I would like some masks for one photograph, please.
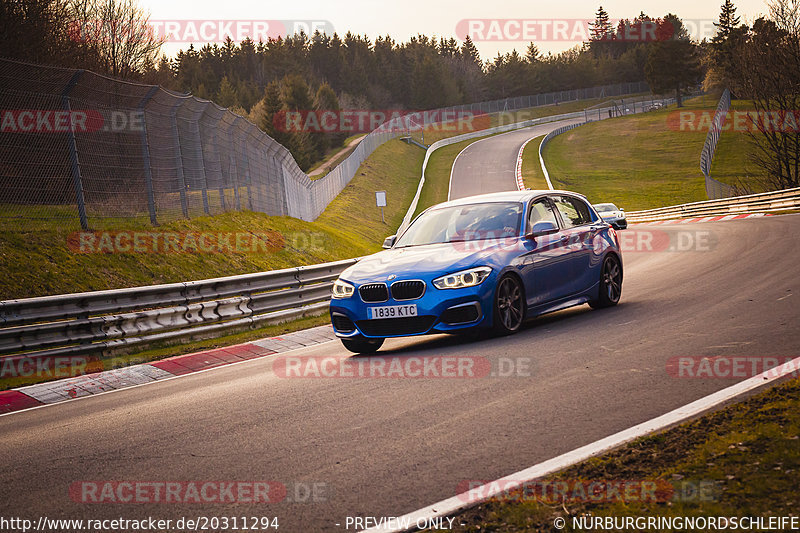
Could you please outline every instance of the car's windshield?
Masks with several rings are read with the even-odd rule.
[[[404,247],[440,243],[469,241],[518,236],[522,211],[522,204],[517,202],[471,204],[431,209],[419,217],[397,241],[396,247]]]
[[[597,212],[607,212],[616,211],[618,210],[616,206],[614,204],[610,203],[607,203],[603,204],[598,204],[594,205],[594,209],[595,208]]]

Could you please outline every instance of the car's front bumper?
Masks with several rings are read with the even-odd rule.
[[[626,229],[628,224],[625,216],[620,218],[604,218],[603,221],[606,222],[616,229]]]
[[[337,337],[344,338],[360,336],[371,338],[399,337],[440,333],[451,333],[469,329],[491,327],[492,317],[495,275],[491,275],[478,286],[459,289],[438,289],[426,280],[426,290],[422,297],[412,300],[396,301],[390,297],[388,301],[379,303],[366,303],[361,300],[357,287],[354,296],[344,299],[332,299],[330,305],[331,320]],[[400,318],[368,319],[368,307],[416,304],[417,308],[417,316]]]

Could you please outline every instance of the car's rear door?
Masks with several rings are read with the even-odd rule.
[[[566,283],[567,289],[563,296],[579,293],[591,287],[597,280],[591,268],[593,261],[593,244],[595,236],[605,225],[598,221],[594,221],[588,206],[582,199],[569,195],[552,195],[551,198],[560,217],[566,242],[564,243],[570,279]]]

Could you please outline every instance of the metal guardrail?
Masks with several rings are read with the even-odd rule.
[[[189,282],[12,300],[0,301],[0,358],[39,358],[93,354],[108,355],[128,346],[141,346],[177,338],[196,337],[205,334],[216,334],[236,329],[245,329],[323,312],[327,308],[332,282],[346,268],[355,263],[357,258],[317,265]]]
[[[543,150],[546,144],[553,138],[561,134],[576,128],[586,123],[587,122],[582,123],[572,124],[564,126],[552,131],[545,136],[544,137],[541,142],[538,149],[538,155],[540,164],[544,177],[549,189],[554,190],[549,173],[544,162],[543,155]]]
[[[732,214],[781,212],[800,209],[800,188],[786,189],[786,190],[748,195],[716,200],[710,200],[648,210],[627,212],[627,221],[637,223],[691,217],[715,216]]]

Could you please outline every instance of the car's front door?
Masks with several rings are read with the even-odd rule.
[[[527,301],[529,307],[540,305],[560,298],[568,294],[571,278],[570,269],[567,264],[568,260],[568,251],[564,246],[567,237],[559,224],[559,219],[552,201],[544,197],[532,201],[529,207],[525,233],[529,235],[532,231],[535,224],[539,222],[552,222],[559,229],[555,233],[533,237],[525,240],[525,251],[520,258],[522,262],[522,272],[527,293]]]

